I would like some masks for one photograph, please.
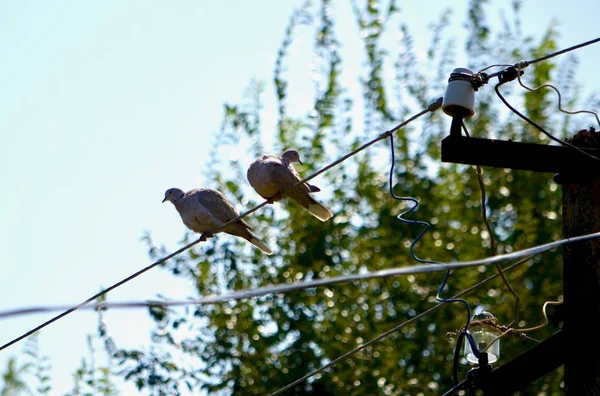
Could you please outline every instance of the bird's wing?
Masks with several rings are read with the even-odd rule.
[[[290,188],[295,184],[301,180],[298,174],[290,168],[283,165],[274,163],[271,166],[269,174],[270,179],[273,185],[281,192],[288,190],[287,195],[291,194]],[[306,193],[310,192],[310,188],[305,183],[301,183],[293,188],[293,193]]]
[[[216,190],[205,188],[199,190],[197,194],[198,202],[204,206],[216,219],[222,223],[224,223],[238,216],[238,214],[233,206],[222,193]],[[239,219],[236,223],[241,223],[244,227],[250,228],[248,224],[243,219]]]

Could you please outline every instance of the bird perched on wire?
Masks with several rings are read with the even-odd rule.
[[[193,189],[185,193],[181,190],[177,188],[171,188],[166,191],[162,202],[168,201],[172,203],[180,215],[184,224],[191,230],[201,234],[201,240],[205,240],[213,236],[213,232],[230,220],[239,215],[231,204],[222,193],[216,190],[208,188]],[[272,254],[271,249],[253,234],[252,229],[243,219],[240,219],[227,225],[221,231],[245,239],[267,254]]]
[[[254,190],[262,197],[266,199],[271,203],[278,201],[284,198],[290,198],[298,203],[306,210],[315,217],[324,222],[333,216],[331,212],[314,198],[311,193],[321,191],[318,187],[312,185],[305,182],[294,186],[294,185],[302,180],[290,164],[297,162],[302,164],[298,151],[293,149],[286,151],[280,156],[265,154],[258,158],[250,165],[247,171],[247,178]]]

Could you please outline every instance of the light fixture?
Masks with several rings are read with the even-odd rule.
[[[486,323],[478,323],[469,327],[468,332],[472,337],[480,353],[481,352],[487,352],[489,364],[492,364],[499,360],[500,356],[500,341],[499,337],[501,333],[498,329]],[[479,361],[472,349],[470,343],[466,339],[464,350],[464,355],[467,361],[472,365],[478,365]],[[496,322],[496,318],[490,313],[485,311],[473,316],[473,322],[483,321],[483,320],[494,323]],[[491,342],[493,344],[489,346]]]

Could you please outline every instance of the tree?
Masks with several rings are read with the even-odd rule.
[[[49,371],[51,367],[50,361],[48,356],[42,354],[38,338],[40,333],[35,333],[28,338],[24,347],[25,363],[18,367],[18,361],[14,357],[8,360],[6,371],[2,376],[3,381],[3,385],[0,395],[7,396],[25,394],[34,394],[33,390],[40,395],[48,395],[51,389],[51,379],[49,375]]]
[[[118,395],[114,381],[114,370],[111,357],[116,353],[116,348],[112,339],[108,334],[104,320],[104,309],[98,309],[98,330],[97,334],[87,336],[89,351],[89,358],[82,357],[80,366],[73,372],[73,389],[67,396],[112,395]],[[37,332],[28,338],[24,347],[25,363],[18,368],[17,358],[9,359],[5,373],[2,375],[3,385],[0,392],[0,396],[26,395],[47,395],[52,390],[50,372],[51,365],[49,357],[42,354],[38,336],[41,333]],[[97,343],[101,343],[102,354],[97,353]],[[105,302],[104,296],[97,299],[96,303]],[[105,360],[104,365],[99,360]]]
[[[107,328],[104,318],[104,313],[105,309],[98,309],[98,321],[97,334],[87,336],[89,352],[88,358],[81,358],[81,365],[77,368],[73,374],[73,390],[67,395],[74,396],[83,396],[102,395],[106,396],[118,394],[114,382],[115,370],[113,366],[112,356],[116,353],[116,348],[112,339],[107,332]],[[106,295],[98,298],[96,303],[101,303],[106,301]],[[98,354],[98,344],[100,344],[102,354]]]
[[[152,308],[150,314],[156,322],[149,350],[119,350],[114,353],[126,379],[154,394],[171,394],[185,389],[240,394],[266,394],[280,388],[330,360],[433,305],[443,273],[339,285],[224,304],[191,308],[184,311]],[[442,34],[450,23],[450,10],[445,10],[431,28],[431,44],[423,61],[418,59],[412,36],[395,1],[368,1],[364,7],[352,2],[358,32],[362,37],[365,62],[359,81],[363,97],[353,97],[342,79],[344,63],[331,1],[323,0],[316,5],[307,3],[293,12],[275,63],[273,82],[277,94],[278,126],[273,153],[295,146],[306,162],[301,174],[306,175],[423,108],[444,92],[449,73],[456,64],[456,43]],[[235,239],[220,236],[191,249],[165,266],[172,274],[189,280],[199,296],[273,284],[415,264],[408,247],[421,230],[395,218],[407,208],[388,194],[389,147],[381,143],[322,175],[320,197],[336,216],[323,224],[291,202],[283,201],[253,214],[248,221],[276,252],[268,257]],[[422,205],[409,217],[430,221],[433,227],[415,247],[419,257],[443,261],[472,259],[488,255],[492,236],[496,238],[496,255],[560,238],[560,193],[549,175],[485,168],[483,181],[489,198],[485,204],[495,235],[490,235],[482,221],[477,173],[469,167],[439,163],[441,139],[448,133],[449,119],[439,111],[395,134],[396,165],[393,176],[395,194],[417,197]],[[463,307],[455,303],[428,316],[295,389],[295,394],[381,394],[437,394],[452,386],[452,344],[446,342],[446,333],[464,326],[466,315]],[[249,208],[261,202],[244,181],[247,164],[263,152],[261,113],[263,83],[253,82],[243,103],[225,106],[224,122],[209,165],[211,185]],[[466,53],[470,67],[477,71],[491,64],[535,57],[555,50],[556,31],[551,25],[540,40],[524,36],[519,26],[520,1],[513,1],[511,19],[505,19],[503,30],[495,35],[485,20],[484,2],[472,1],[468,8]],[[508,275],[522,299],[518,327],[542,322],[541,304],[562,294],[562,271],[559,252],[550,252]],[[548,143],[547,139],[504,111],[489,86],[477,92],[477,115],[466,123],[472,136],[501,135],[503,139]],[[308,114],[296,114],[287,107],[294,87],[286,77],[286,69],[298,62],[290,57],[289,47],[294,37],[314,36],[315,98]],[[553,131],[562,137],[571,130],[570,118],[556,116],[554,100],[545,90],[524,94],[507,85],[501,89],[535,121],[547,125],[561,125]],[[499,280],[467,298],[471,306],[492,311],[502,324],[513,321],[513,297]],[[576,83],[570,68],[548,61],[531,65],[524,78],[534,85],[557,79],[566,105],[575,103]],[[481,268],[452,273],[446,295],[450,295],[492,274],[495,268]],[[530,389],[560,394],[562,373],[560,369],[533,384]],[[509,336],[502,340],[502,357],[505,362],[533,345]],[[152,259],[166,253],[146,237]],[[538,331],[534,336],[542,340],[556,330],[550,326]],[[564,66],[576,64],[576,58],[568,56],[561,60]],[[402,37],[392,48],[388,42],[393,36]],[[196,237],[187,233],[182,244]],[[243,149],[249,155],[236,160]],[[362,115],[362,126],[355,118]]]
[[[22,377],[22,374],[26,372],[30,366],[29,363],[17,368],[17,363],[16,358],[13,357],[8,360],[6,372],[2,375],[3,385],[0,395],[5,396],[17,395],[20,392],[29,392],[28,386]]]

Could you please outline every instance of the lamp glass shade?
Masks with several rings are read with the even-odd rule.
[[[488,361],[490,365],[498,361],[500,357],[500,339],[496,339],[500,335],[500,331],[493,327],[485,324],[480,324],[469,327],[468,332],[473,338],[477,347],[480,352],[484,351],[488,353]],[[478,359],[472,349],[469,341],[465,339],[464,355],[466,359],[471,365],[479,365]],[[473,320],[489,319],[494,318],[491,314],[485,312],[474,316]],[[493,343],[488,349],[488,345],[493,342]]]

